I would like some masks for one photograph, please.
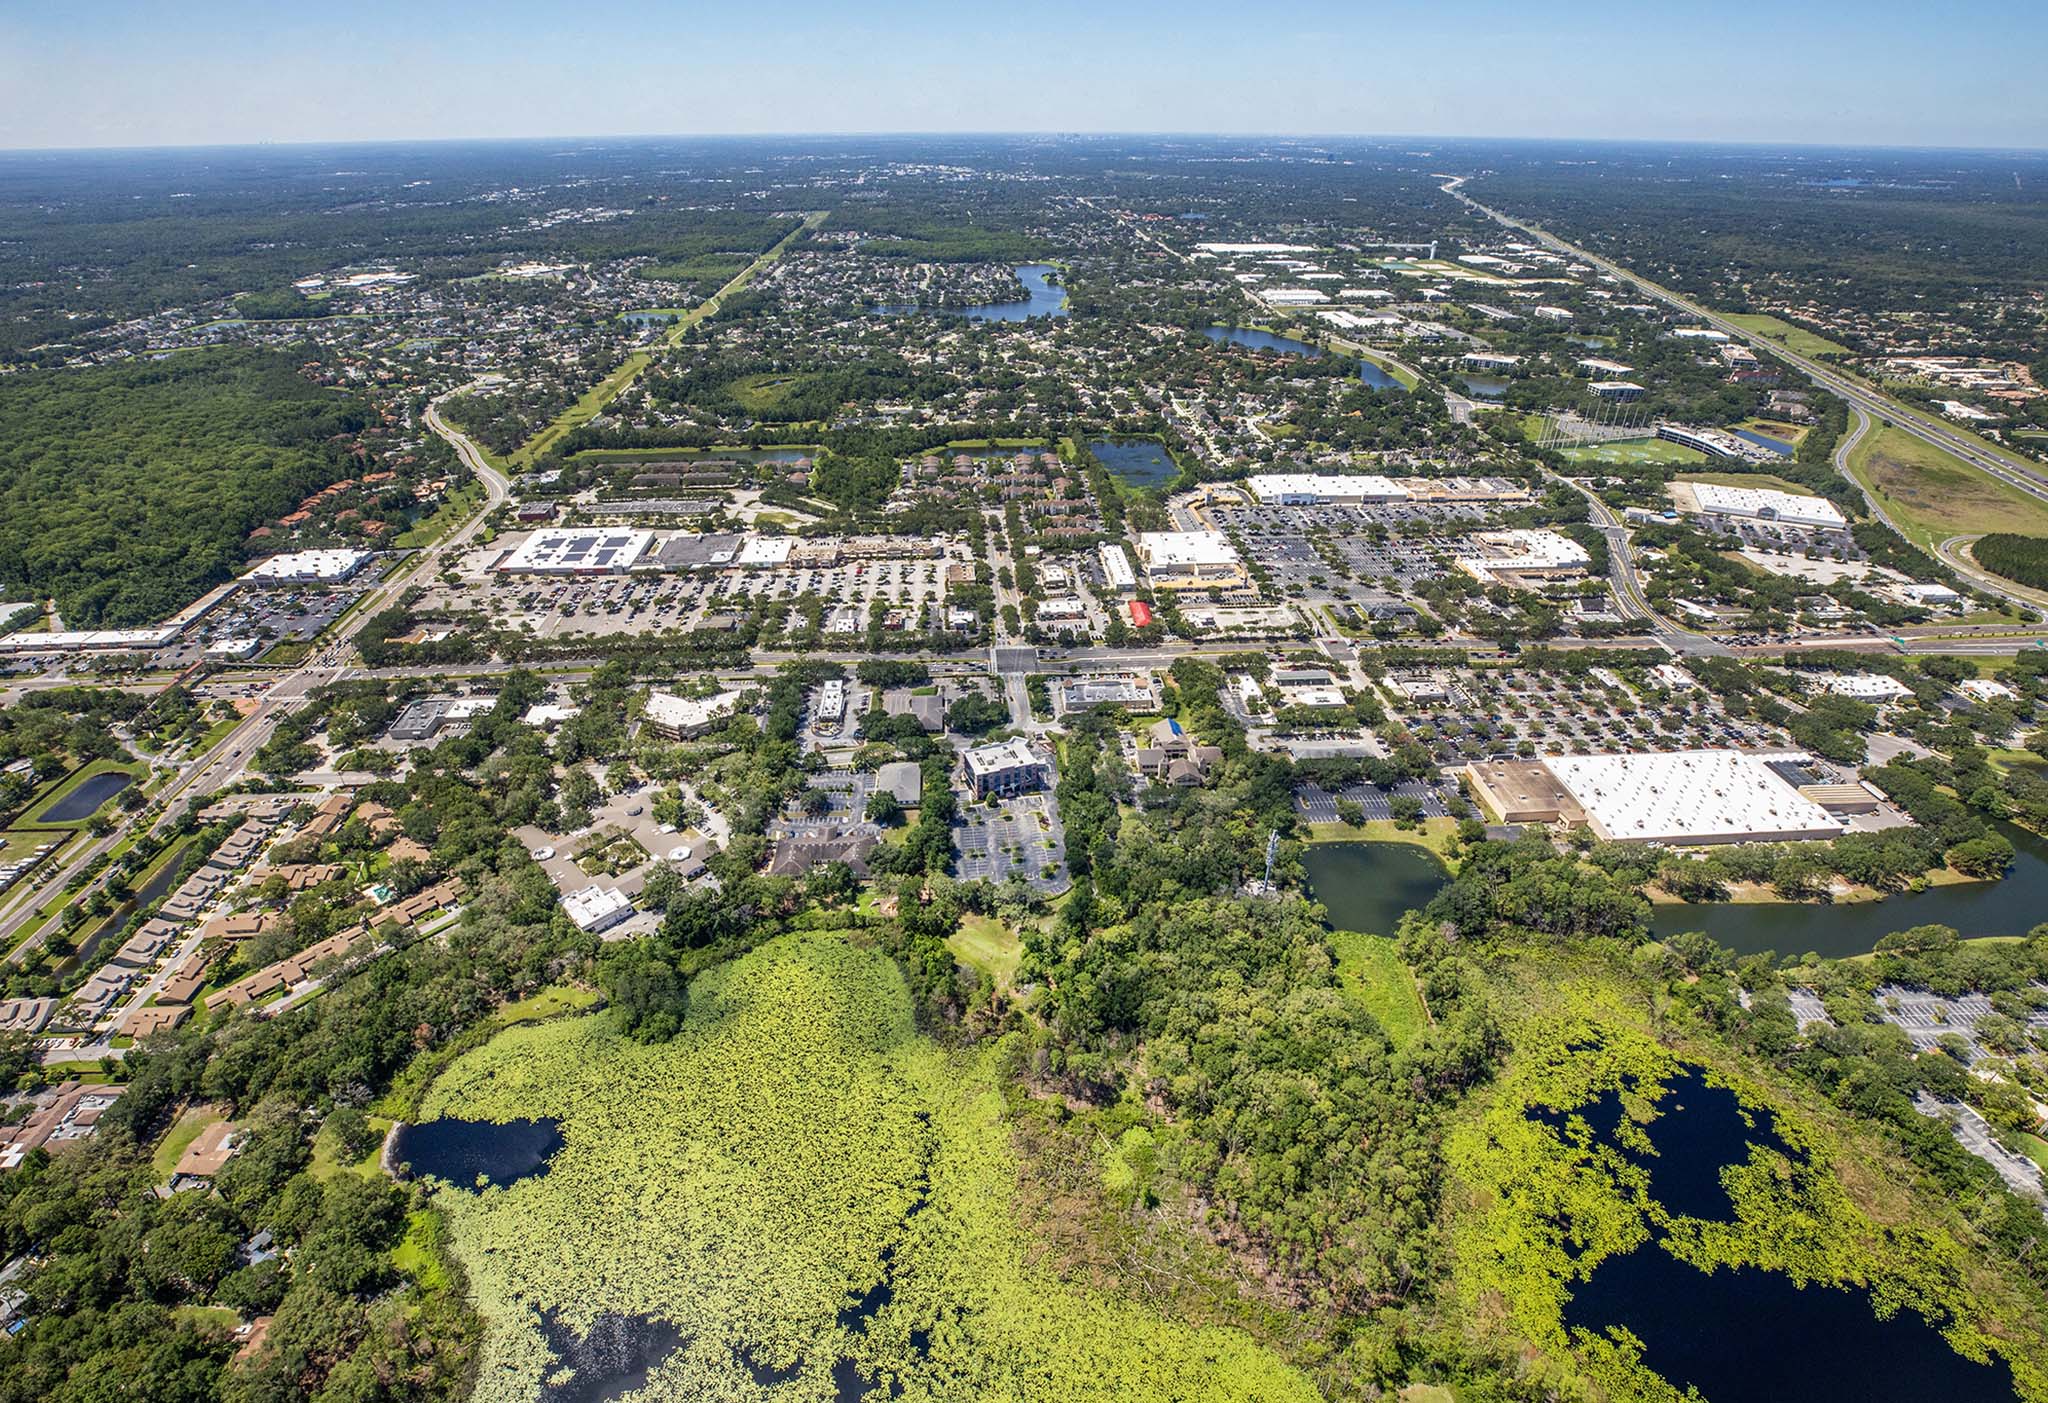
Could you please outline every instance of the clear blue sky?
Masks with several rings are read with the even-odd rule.
[[[724,0],[720,3],[349,0],[323,5],[263,0],[0,0],[0,148],[465,137],[862,131],[1161,131],[1596,137],[1868,144],[2048,147],[2048,20],[2027,1],[1745,0],[1411,3],[1100,0],[978,4],[973,0]]]

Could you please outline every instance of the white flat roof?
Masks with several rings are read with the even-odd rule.
[[[1897,679],[1888,675],[1875,673],[1821,673],[1806,675],[1817,689],[1841,696],[1864,700],[1878,700],[1901,699],[1913,695],[1912,690]]]
[[[981,776],[1022,767],[1043,765],[1047,762],[1020,737],[972,748],[964,752],[963,761],[971,775]]]
[[[1323,501],[1345,498],[1391,501],[1405,500],[1409,495],[1407,488],[1384,476],[1364,474],[1357,475],[1296,473],[1252,474],[1245,484],[1262,503],[1306,500]]]
[[[1218,531],[1191,531],[1187,532],[1149,532],[1138,535],[1137,546],[1141,558],[1149,567],[1204,566],[1237,564],[1239,560],[1238,554],[1225,535]]]
[[[1474,534],[1467,541],[1484,553],[1459,557],[1458,563],[1476,574],[1503,571],[1582,568],[1590,564],[1590,556],[1578,542],[1556,531],[1543,528],[1516,528]]]
[[[652,542],[652,533],[646,530],[604,527],[550,528],[535,531],[496,567],[502,572],[604,573],[624,571],[634,564]]]
[[[1122,546],[1106,542],[1100,548],[1100,556],[1108,586],[1119,590],[1132,588],[1135,584],[1135,574]]]
[[[270,557],[247,572],[243,578],[250,581],[344,579],[355,573],[372,557],[368,551],[350,549],[320,549],[289,552]]]
[[[793,552],[795,541],[786,537],[754,537],[744,542],[734,562],[742,568],[776,567],[787,563]]]
[[[565,912],[579,929],[589,931],[614,923],[632,910],[631,901],[618,889],[592,886],[561,896],[560,903]]]
[[[1229,242],[1205,242],[1196,244],[1196,248],[1206,252],[1222,254],[1293,253],[1316,252],[1315,246],[1278,243],[1256,242],[1233,243]]]
[[[1845,831],[1845,823],[1803,795],[1758,757],[1731,750],[1551,757],[1544,764],[1609,838],[1673,843],[1735,841],[1749,837],[1832,836]]]
[[[681,730],[689,730],[704,726],[734,710],[740,694],[736,691],[724,691],[705,698],[686,698],[659,690],[651,692],[642,713],[643,718],[660,727]]]
[[[1702,482],[1689,484],[1702,513],[1748,517],[1806,525],[1820,525],[1839,528],[1846,524],[1843,514],[1830,502],[1822,498],[1763,488],[1752,488]]]

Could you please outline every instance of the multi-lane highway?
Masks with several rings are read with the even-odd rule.
[[[1895,427],[1953,455],[2029,495],[2048,502],[2048,474],[2000,452],[1975,435],[1935,420],[1873,388],[1861,379],[1794,350],[1604,258],[1536,226],[1480,203],[1460,189],[1468,177],[1455,177],[1440,188],[1470,208],[1556,251],[1571,256],[1638,288],[1641,292],[1794,366],[1819,385],[1866,412],[1880,416]]]
[[[153,798],[159,814],[152,825],[158,832],[176,822],[193,802],[232,782],[254,753],[266,743],[284,717],[302,705],[310,693],[347,675],[354,653],[354,636],[423,572],[430,575],[442,555],[463,549],[509,492],[509,479],[492,466],[480,447],[442,418],[441,403],[472,387],[465,384],[430,402],[424,415],[429,428],[446,440],[486,489],[482,507],[437,542],[412,556],[369,590],[311,655],[295,669],[278,677],[239,724],[210,749],[186,762]],[[17,936],[40,916],[47,891],[60,890],[125,839],[129,825],[123,824],[107,835],[74,846],[57,869],[31,893],[28,882],[21,883],[0,906],[0,946],[9,946],[4,963],[17,963],[41,947],[43,930],[17,942]],[[91,886],[76,894],[82,900]]]

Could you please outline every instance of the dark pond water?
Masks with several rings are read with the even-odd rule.
[[[1203,334],[1214,342],[1230,344],[1257,350],[1319,358],[1324,353],[1314,344],[1292,337],[1252,328],[1213,326],[1204,329]],[[1372,360],[1361,357],[1359,361],[1359,379],[1372,388],[1401,390],[1406,388],[1395,376]]]
[[[1360,358],[1360,379],[1370,387],[1377,389],[1388,389],[1399,390],[1405,388],[1396,377],[1376,363],[1368,359]]]
[[[962,316],[970,320],[1014,322],[1039,317],[1062,317],[1067,315],[1067,298],[1065,289],[1050,280],[1055,270],[1050,264],[1032,264],[1018,267],[1014,270],[1027,295],[1019,301],[961,307],[927,307],[917,304],[881,304],[870,309],[874,315],[900,315],[922,311],[930,311]]]
[[[2014,1397],[2009,1371],[2003,1364],[1979,1365],[1955,1353],[1932,1325],[1909,1310],[1881,1321],[1862,1292],[1818,1286],[1801,1288],[1784,1276],[1751,1267],[1703,1272],[1666,1252],[1659,1239],[1601,1262],[1586,1281],[1574,1287],[1564,1310],[1565,1324],[1598,1333],[1624,1327],[1643,1343],[1643,1362],[1682,1390],[1691,1386],[1712,1403],[1772,1403],[1789,1397],[1815,1403],[1942,1399],[1944,1403],[1989,1403]],[[1720,1172],[1749,1158],[1752,1145],[1787,1150],[1766,1112],[1745,1109],[1731,1090],[1710,1086],[1695,1068],[1666,1081],[1656,1118],[1643,1127],[1654,1154],[1626,1150],[1613,1138],[1622,1114],[1619,1094],[1611,1092],[1569,1113],[1537,1110],[1534,1117],[1562,1132],[1570,1117],[1583,1117],[1595,1143],[1613,1146],[1650,1171],[1649,1194],[1673,1214],[1726,1222],[1734,1211]]]
[[[1213,326],[1204,329],[1203,334],[1214,342],[1230,344],[1252,349],[1319,358],[1323,354],[1318,347],[1299,339],[1252,328]]]
[[[552,1309],[542,1311],[541,1329],[551,1351],[570,1372],[562,1380],[543,1385],[535,1403],[612,1403],[644,1387],[651,1373],[684,1342],[682,1331],[667,1321],[612,1312],[599,1313],[588,1332],[580,1336]]]
[[[462,1189],[474,1186],[480,1177],[499,1188],[545,1172],[549,1160],[564,1144],[558,1121],[551,1119],[524,1119],[499,1123],[448,1118],[401,1127],[394,1144],[393,1158],[415,1175],[436,1177]]]
[[[129,923],[123,922],[102,927],[81,946],[72,959],[72,968],[88,968],[92,966],[100,949],[111,940],[117,947],[131,932],[127,928]],[[133,909],[139,911],[168,894],[178,878],[181,864],[173,860],[133,894]]]
[[[2014,825],[1998,824],[1998,830],[2013,843],[2015,859],[2004,880],[1933,887],[1872,902],[1823,905],[1796,903],[1687,903],[1659,905],[1653,909],[1652,926],[1659,938],[1684,931],[1704,931],[1719,943],[1745,955],[1769,950],[1785,956],[1815,952],[1831,958],[1868,952],[1882,936],[1928,923],[1952,926],[1964,937],[2022,934],[2048,917],[2048,841]]]
[[[1150,440],[1115,441],[1111,440],[1094,440],[1087,445],[1112,476],[1126,485],[1141,488],[1164,486],[1179,477],[1179,469],[1162,445]]]
[[[1314,844],[1306,847],[1302,859],[1312,897],[1325,906],[1331,928],[1392,936],[1405,912],[1425,906],[1449,880],[1448,871],[1435,855],[1415,843],[1362,841]]]
[[[1889,1321],[1878,1320],[1862,1293],[1819,1286],[1799,1287],[1783,1276],[1753,1268],[1722,1269],[1708,1274],[1678,1260],[1653,1243],[1604,1261],[1575,1292],[1564,1313],[1566,1324],[1596,1330],[1623,1325],[1643,1342],[1643,1362],[1679,1388],[1694,1387],[1711,1403],[1877,1403],[1892,1399],[1902,1403],[2008,1403],[2016,1396],[2008,1368],[2002,1364],[1979,1364],[1959,1356],[1924,1318],[1906,1309]]]
[[[40,821],[56,823],[76,822],[89,818],[106,802],[133,782],[133,776],[119,772],[105,772],[87,777],[41,815]]]
[[[1649,1173],[1649,1194],[1673,1214],[1719,1221],[1728,1220],[1735,1208],[1721,1179],[1722,1167],[1747,1161],[1752,1143],[1791,1156],[1766,1109],[1747,1110],[1731,1089],[1710,1085],[1696,1068],[1667,1079],[1657,1104],[1660,1114],[1646,1128],[1656,1154],[1643,1155],[1617,1144],[1615,1135],[1624,1114],[1621,1093],[1612,1091],[1569,1111],[1537,1110],[1533,1116],[1563,1134],[1572,1118],[1584,1119],[1594,1143],[1614,1146]]]
[[[1504,379],[1493,377],[1465,376],[1460,379],[1468,393],[1478,398],[1493,399],[1503,397],[1510,383]]]
[[[1795,450],[1795,444],[1752,430],[1739,429],[1734,431],[1736,436],[1781,456],[1791,456]]]

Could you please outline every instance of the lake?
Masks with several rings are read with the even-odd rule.
[[[1704,931],[1719,943],[1744,955],[1769,950],[1785,956],[1815,952],[1833,958],[1868,952],[1885,935],[1927,923],[1952,926],[1964,937],[2022,934],[2048,917],[2048,841],[2017,826],[2001,823],[1995,826],[2014,845],[2015,857],[2006,877],[2000,881],[1960,883],[1890,896],[1881,901],[1822,905],[1802,903],[1662,903],[1653,908],[1653,930],[1660,938],[1683,931]]]
[[[1254,328],[1211,326],[1204,329],[1203,334],[1214,342],[1234,345],[1250,349],[1320,358],[1322,351],[1313,344],[1294,338]]]
[[[1432,852],[1416,844],[1388,841],[1314,843],[1305,848],[1302,859],[1312,897],[1325,906],[1332,929],[1387,935],[1394,934],[1402,914],[1425,906],[1449,880],[1448,870]]]
[[[1459,379],[1469,394],[1482,399],[1497,399],[1503,397],[1510,383],[1506,379],[1492,377],[1464,376]]]
[[[1361,358],[1359,378],[1371,388],[1401,390],[1406,388],[1397,378],[1378,364],[1369,359]]]
[[[1704,1272],[1666,1251],[1660,1235],[1633,1250],[1601,1260],[1584,1282],[1571,1286],[1563,1322],[1596,1334],[1624,1328],[1642,1342],[1644,1363],[1682,1391],[1690,1386],[1715,1403],[1770,1403],[1787,1397],[1822,1403],[1939,1398],[1946,1403],[1989,1403],[2014,1397],[2010,1371],[2003,1363],[1978,1364],[1955,1353],[1932,1324],[1909,1309],[1881,1321],[1865,1292],[1819,1285],[1801,1288],[1787,1276],[1747,1266]],[[1569,1112],[1534,1109],[1530,1114],[1562,1137],[1568,1116],[1583,1117],[1594,1139],[1649,1173],[1649,1195],[1672,1214],[1714,1222],[1730,1222],[1735,1208],[1721,1178],[1723,1169],[1749,1161],[1754,1145],[1799,1159],[1780,1139],[1768,1111],[1745,1107],[1730,1089],[1710,1085],[1696,1067],[1666,1079],[1655,1118],[1639,1127],[1649,1142],[1649,1154],[1616,1136],[1623,1117],[1620,1094],[1612,1090]]]
[[[432,1176],[460,1188],[473,1188],[480,1177],[499,1188],[545,1172],[549,1160],[564,1144],[557,1120],[544,1118],[492,1122],[447,1118],[399,1128],[391,1157],[415,1176]]]
[[[59,823],[78,822],[89,818],[110,799],[134,782],[134,777],[126,772],[108,771],[90,776],[78,784],[39,817],[38,822]]]
[[[1203,334],[1212,341],[1257,350],[1319,358],[1324,354],[1319,347],[1300,339],[1253,328],[1212,326],[1204,329]],[[1359,361],[1359,378],[1371,388],[1402,390],[1406,388],[1396,377],[1374,361],[1361,357]]]
[[[1067,297],[1064,288],[1050,280],[1056,269],[1046,263],[1018,266],[1014,271],[1025,292],[1025,298],[1017,301],[961,307],[927,307],[920,304],[882,304],[869,309],[873,315],[897,315],[927,311],[963,316],[970,320],[1016,322],[1039,317],[1063,317],[1067,315]]]
[[[558,1307],[540,1311],[540,1327],[549,1347],[568,1373],[545,1384],[535,1403],[613,1403],[644,1387],[651,1373],[685,1342],[682,1332],[667,1320],[600,1311],[587,1332],[579,1336],[561,1317]]]
[[[1757,446],[1762,447],[1780,456],[1791,456],[1795,450],[1795,444],[1749,429],[1738,429],[1733,432],[1738,437]]]
[[[1106,440],[1089,441],[1088,447],[1115,479],[1125,485],[1140,488],[1161,487],[1178,478],[1180,470],[1160,443],[1143,439],[1126,441]]]

